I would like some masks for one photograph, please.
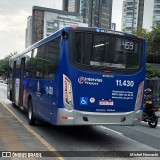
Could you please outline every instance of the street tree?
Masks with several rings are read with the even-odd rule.
[[[155,25],[152,29],[152,31],[148,32],[147,30],[142,28],[137,28],[139,29],[134,30],[133,34],[138,35],[136,36],[140,36],[146,39],[147,47],[147,56],[146,61],[150,63],[160,63],[160,24]],[[160,71],[154,68],[152,65],[148,64],[146,66],[146,72],[147,70],[146,76],[147,78],[160,77]]]
[[[155,24],[157,25],[153,26],[152,30],[149,35],[148,48],[148,61],[156,63],[160,63],[160,24]]]
[[[146,67],[146,77],[150,79],[151,78],[156,77],[160,77],[160,70],[154,68],[151,64],[147,64]]]
[[[17,54],[19,52],[16,51],[12,53],[11,53],[4,58],[2,59],[0,59],[0,76],[5,76],[6,72],[7,72],[8,62],[10,57]]]

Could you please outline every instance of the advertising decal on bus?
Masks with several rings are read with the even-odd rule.
[[[98,78],[84,77],[82,76],[78,78],[78,82],[81,84],[92,85],[100,85],[98,84],[103,82],[103,80]]]

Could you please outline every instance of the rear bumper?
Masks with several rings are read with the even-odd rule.
[[[140,125],[142,115],[142,111],[140,110],[136,112],[134,111],[129,112],[109,113],[90,112],[86,112],[74,110],[70,110],[72,111],[63,108],[59,108],[57,114],[57,125],[96,125],[100,124],[115,125]]]

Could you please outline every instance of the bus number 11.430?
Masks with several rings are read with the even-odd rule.
[[[119,86],[129,87],[133,87],[134,85],[134,81],[126,80],[116,80],[116,85]]]

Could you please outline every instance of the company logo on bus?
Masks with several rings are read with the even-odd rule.
[[[81,84],[83,84],[85,81],[85,77],[82,77],[82,76],[78,78],[78,82]]]
[[[98,84],[102,83],[103,80],[98,78],[84,77],[82,76],[78,78],[78,82],[81,84],[92,85],[100,85]]]

